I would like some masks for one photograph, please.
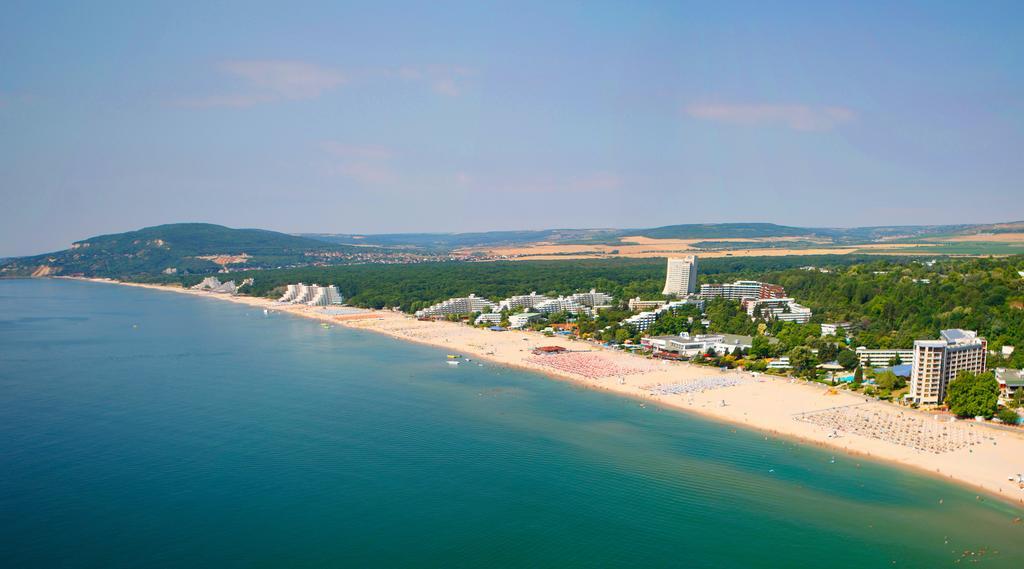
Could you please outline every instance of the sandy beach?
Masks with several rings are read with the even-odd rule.
[[[424,322],[394,311],[351,310],[339,315],[320,308],[279,304],[267,299],[213,294],[174,287],[128,283],[98,279],[86,279],[217,299],[319,320],[441,348],[464,357],[477,358],[532,371],[633,398],[653,412],[663,409],[676,409],[761,431],[767,437],[790,437],[855,456],[887,461],[974,488],[982,493],[1024,506],[1024,491],[1008,477],[1024,471],[1024,433],[1019,429],[997,428],[968,421],[952,421],[949,416],[911,410],[824,385],[785,378],[648,358],[605,348],[589,342],[518,331],[495,332],[450,322]],[[561,346],[568,351],[551,355],[537,355],[532,351],[539,346]]]

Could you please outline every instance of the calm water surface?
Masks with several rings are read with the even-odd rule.
[[[838,455],[834,464],[829,452],[709,422],[495,365],[446,366],[443,352],[357,331],[322,328],[318,323],[213,300],[93,283],[41,280],[0,282],[0,559],[4,567],[472,567],[663,566],[725,568],[796,567],[952,567],[969,550],[965,565],[1024,568],[1024,526],[1012,523],[1019,511],[940,481]]]

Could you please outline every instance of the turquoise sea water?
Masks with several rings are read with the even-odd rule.
[[[318,323],[208,299],[92,283],[41,280],[0,282],[0,564],[5,567],[478,567],[658,566],[734,568],[789,567],[947,567],[972,550],[964,564],[1024,568],[1024,526],[1012,522],[1021,511],[931,478],[875,464],[786,441],[668,411],[492,364],[447,366],[443,351],[340,328],[324,329]]]

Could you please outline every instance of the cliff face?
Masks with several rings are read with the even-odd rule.
[[[60,271],[48,265],[39,265],[31,274],[32,277],[44,277],[53,275]]]

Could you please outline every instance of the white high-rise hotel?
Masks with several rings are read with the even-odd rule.
[[[910,389],[907,397],[916,403],[927,405],[937,405],[943,403],[948,384],[963,370],[981,374],[986,368],[986,339],[977,336],[977,332],[958,329],[941,330],[939,340],[918,340],[914,342],[913,353],[913,365],[911,374]]]
[[[697,271],[697,256],[688,256],[680,258],[668,258],[667,265],[666,283],[663,292],[666,295],[670,295],[683,296],[694,293],[696,289]]]

